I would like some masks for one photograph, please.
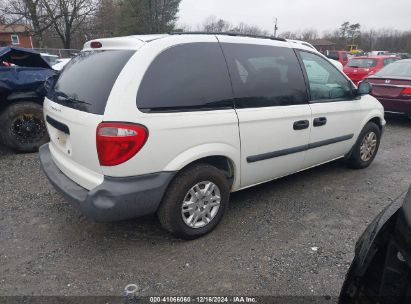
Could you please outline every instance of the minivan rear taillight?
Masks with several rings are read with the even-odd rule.
[[[101,166],[115,166],[127,161],[139,152],[144,145],[148,137],[148,131],[144,126],[140,125],[125,123],[109,123],[103,122],[98,125],[96,137],[97,150],[100,163]]]

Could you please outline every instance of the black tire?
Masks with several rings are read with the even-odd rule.
[[[222,218],[228,206],[230,191],[229,182],[223,173],[217,168],[207,164],[195,164],[179,173],[170,184],[165,194],[158,212],[158,217],[163,228],[180,238],[190,240],[200,237],[210,232],[215,228]],[[205,181],[214,183],[218,188],[221,197],[220,206],[213,219],[203,227],[199,228],[193,228],[188,226],[183,220],[182,209],[183,202],[190,189],[197,184]]]
[[[350,156],[347,161],[347,163],[351,168],[356,169],[363,169],[368,167],[373,161],[378,151],[380,143],[381,137],[381,131],[378,125],[372,122],[368,122],[363,129],[360,134],[358,138],[356,143],[353,148]],[[375,149],[370,158],[365,160],[361,158],[361,146],[366,137],[373,132],[376,136],[376,144]]]
[[[37,103],[28,101],[18,101],[5,108],[0,114],[0,138],[5,145],[18,152],[37,152],[40,146],[49,141],[49,139],[43,117],[43,109],[41,105]]]

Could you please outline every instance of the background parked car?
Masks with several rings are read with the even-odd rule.
[[[348,52],[346,51],[326,51],[325,54],[327,57],[327,58],[339,61],[344,67],[348,62]]]
[[[372,84],[372,95],[380,101],[384,107],[385,111],[392,112],[406,113],[411,116],[411,59],[406,59],[404,60],[397,61],[382,69],[375,74],[365,79],[367,81]]]
[[[397,52],[396,57],[398,57],[402,59],[411,59],[411,54],[407,53],[398,53]]]
[[[286,39],[288,40],[286,41],[293,43],[303,45],[312,48],[312,49],[317,51],[317,49],[311,44],[305,41],[299,40]],[[341,71],[343,71],[343,69],[344,65],[337,59],[332,59],[334,58],[327,57],[331,63],[335,66]]]
[[[48,137],[43,118],[42,104],[46,93],[45,85],[45,81],[56,74],[56,73],[42,57],[39,53],[32,50],[14,47],[8,47],[0,50],[0,61],[7,62],[9,66],[0,66],[0,136],[1,142],[13,149],[22,152],[29,152],[36,151],[44,143],[48,141]]]
[[[410,303],[411,297],[411,187],[407,194],[402,196],[389,206],[371,223],[357,242],[355,250],[355,257],[350,268],[343,286],[340,297],[340,304],[362,303],[401,304]]]
[[[350,58],[347,64],[344,68],[344,72],[356,85],[362,80],[369,75],[375,74],[377,72],[385,66],[399,59],[398,57],[382,56],[361,56],[357,57]]]

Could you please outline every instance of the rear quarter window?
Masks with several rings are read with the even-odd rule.
[[[68,63],[60,75],[53,88],[49,93],[47,97],[53,101],[62,105],[86,112],[100,115],[104,114],[105,109],[109,95],[116,80],[121,71],[127,62],[135,52],[127,50],[112,50],[108,51],[90,51],[82,52]]]
[[[218,42],[214,43],[194,43],[178,45],[164,51],[155,59],[146,72],[141,83],[137,96],[137,106],[140,111],[145,112],[193,111],[233,108],[233,102],[232,91],[228,71],[224,57]]]

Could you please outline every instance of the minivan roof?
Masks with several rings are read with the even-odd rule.
[[[271,36],[249,35],[240,33],[230,32],[174,32],[170,33],[164,34],[140,35],[136,35],[120,37],[110,38],[105,38],[97,39],[89,41],[84,44],[83,50],[101,49],[103,50],[116,49],[120,49],[137,50],[149,42],[164,38],[173,36],[192,35],[214,35],[212,36],[223,35],[248,38],[265,39],[275,40],[281,42],[287,42],[292,44],[297,45],[301,48],[310,49],[315,49],[313,46],[304,41],[284,39]],[[97,43],[98,47],[92,47],[92,43]]]

